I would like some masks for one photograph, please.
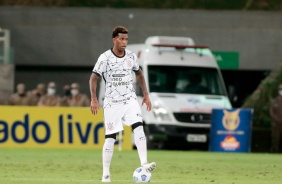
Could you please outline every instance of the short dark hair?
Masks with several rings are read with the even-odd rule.
[[[128,34],[128,30],[124,27],[122,26],[118,26],[114,28],[112,34],[112,38],[113,38],[117,37],[119,33],[126,34]]]

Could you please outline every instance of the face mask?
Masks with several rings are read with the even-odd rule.
[[[25,93],[19,93],[19,96],[24,97],[25,95]]]
[[[78,94],[78,90],[76,89],[72,89],[71,92],[72,95],[74,96]]]
[[[49,95],[54,95],[56,91],[56,90],[52,88],[48,88],[48,90],[47,91]]]
[[[71,94],[70,90],[65,90],[65,96],[70,96]]]
[[[279,90],[279,95],[282,96],[282,90]]]

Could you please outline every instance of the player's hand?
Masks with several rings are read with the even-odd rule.
[[[98,100],[91,100],[91,105],[90,106],[92,114],[96,115],[98,112],[99,108],[99,104]]]
[[[151,111],[151,106],[152,108],[151,102],[148,95],[145,95],[143,98],[142,105],[142,107],[145,102],[147,110],[147,111]]]

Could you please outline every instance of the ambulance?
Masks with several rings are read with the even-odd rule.
[[[220,70],[214,57],[211,51],[207,46],[195,45],[193,39],[188,37],[152,36],[146,39],[144,44],[128,44],[127,49],[136,53],[138,57],[138,62],[143,72],[146,83],[148,87],[149,94],[152,105],[152,110],[148,112],[145,107],[141,107],[145,132],[147,136],[148,148],[153,149],[167,148],[168,149],[207,149],[208,147],[211,122],[212,109],[217,108],[231,108],[231,106]],[[143,94],[136,80],[134,84],[140,105],[141,105]],[[102,104],[103,96],[99,95],[100,104]]]

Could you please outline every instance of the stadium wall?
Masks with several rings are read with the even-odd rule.
[[[144,42],[147,36],[155,35],[188,36],[194,38],[197,43],[203,45],[209,45],[212,50],[225,51],[234,51],[240,53],[240,62],[239,69],[271,69],[277,66],[277,63],[281,61],[282,41],[282,22],[281,20],[282,12],[226,11],[211,11],[177,10],[135,9],[75,8],[46,8],[0,7],[0,26],[11,30],[11,44],[16,53],[15,59],[15,63],[21,65],[55,65],[92,66],[95,62],[100,53],[112,46],[111,37],[112,28],[116,25],[123,25],[129,28],[130,34],[130,43],[135,43]]]
[[[270,70],[276,67],[282,59],[281,55],[282,51],[282,22],[281,20],[282,12],[242,11],[218,11],[151,9],[122,9],[100,8],[63,8],[23,7],[0,7],[0,26],[11,31],[11,45],[15,51],[15,56],[14,61],[16,66],[15,83],[22,82],[28,83],[27,88],[33,88],[38,82],[48,82],[55,79],[59,86],[72,82],[87,83],[93,66],[98,58],[99,54],[112,46],[111,37],[111,32],[114,26],[121,25],[128,27],[130,34],[130,43],[142,43],[148,36],[155,35],[184,36],[188,36],[193,38],[197,44],[210,46],[213,51],[232,52],[239,52],[239,70]],[[88,87],[82,85],[82,91],[88,93]]]

